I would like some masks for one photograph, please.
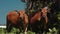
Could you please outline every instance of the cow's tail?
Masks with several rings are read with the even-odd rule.
[[[8,33],[8,28],[9,30],[8,26],[9,28],[8,24],[9,26],[8,21],[8,16],[6,16],[6,30]]]

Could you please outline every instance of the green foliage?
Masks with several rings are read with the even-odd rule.
[[[49,33],[48,31],[47,34],[58,34],[58,30],[54,27],[53,29],[49,29]]]
[[[58,16],[58,20],[60,20],[60,11],[57,16]]]
[[[0,34],[19,34],[19,33],[19,29],[14,28],[11,30],[12,31],[8,33],[8,31],[7,33],[5,28],[0,28]],[[36,34],[34,32],[28,31],[27,34]],[[23,32],[20,33],[21,34],[23,34]]]
[[[56,29],[55,27],[51,29],[49,27],[49,32],[45,33],[48,34],[58,34],[58,29]],[[15,28],[14,27],[10,33],[7,33],[6,31],[6,34],[17,34],[15,33],[20,31],[19,30]],[[2,28],[0,30],[0,34],[5,34],[5,33],[6,30]],[[35,34],[35,32],[28,31],[27,34]],[[23,32],[19,33],[22,34],[23,34]],[[43,34],[45,34],[44,32]]]

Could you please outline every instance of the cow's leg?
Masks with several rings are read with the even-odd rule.
[[[46,15],[45,20],[44,28],[46,34],[46,29],[48,22],[48,17]]]
[[[28,17],[25,13],[24,20],[24,34],[27,34],[28,22]]]
[[[46,25],[48,22],[48,17],[46,15],[45,21],[46,19]]]
[[[27,34],[27,29],[28,25],[26,25],[28,24],[24,25],[24,34]]]
[[[43,31],[44,32],[46,33],[44,34],[46,34],[47,30],[48,19],[47,14],[43,15],[42,15],[44,19]]]
[[[22,30],[22,27],[19,27],[19,32],[23,31]]]
[[[6,27],[7,32],[10,32],[12,28],[11,24],[9,23],[11,22],[7,22]]]
[[[19,26],[19,33],[23,32],[22,31],[22,26]]]

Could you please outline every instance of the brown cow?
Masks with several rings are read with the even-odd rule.
[[[32,14],[33,16],[29,19],[30,20],[30,24],[33,25],[36,22],[35,26],[37,25],[37,23],[39,24],[42,18],[42,17],[44,18],[43,20],[45,20],[45,23],[44,24],[42,23],[42,25],[40,24],[41,27],[44,27],[44,29],[46,29],[46,26],[48,22],[47,12],[48,13],[48,7],[45,7],[41,9],[41,11],[40,10],[34,13],[34,15]],[[35,28],[37,28],[36,26]],[[36,21],[37,21],[37,22]],[[34,26],[33,27],[34,27]]]
[[[21,10],[18,12],[15,10],[10,12],[7,14],[7,28],[6,28],[8,32],[10,32],[13,25],[13,27],[16,27],[20,29],[20,33],[23,27],[24,30],[24,34],[26,34],[28,22],[28,16],[26,15],[24,10]]]

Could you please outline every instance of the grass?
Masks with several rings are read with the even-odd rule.
[[[14,28],[11,31],[10,33],[8,33],[6,32],[6,29],[3,28],[0,28],[0,34],[16,34],[16,32],[19,32],[19,30]],[[47,32],[46,34],[57,34],[58,33],[58,30],[55,27],[53,29],[49,29],[49,32]],[[35,32],[28,31],[27,34],[35,34]],[[23,32],[21,32],[20,34],[23,34]],[[6,33],[5,32],[6,32]],[[17,33],[18,34],[18,33]],[[44,34],[44,33],[43,34]]]
[[[12,29],[11,32],[7,33],[5,28],[0,28],[0,34],[15,34],[19,32],[19,30],[15,28]],[[27,34],[36,34],[34,32],[28,31]],[[19,33],[22,34],[23,34],[23,32]]]

